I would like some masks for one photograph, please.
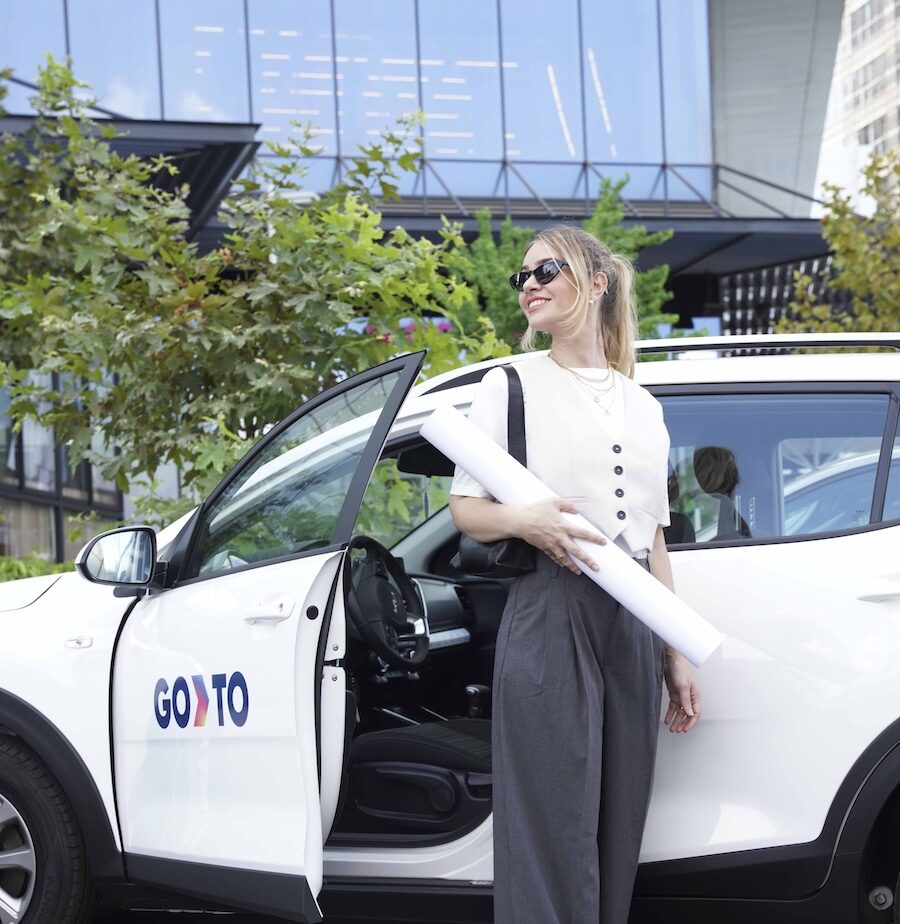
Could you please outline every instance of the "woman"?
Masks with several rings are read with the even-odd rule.
[[[573,528],[561,514],[578,511],[667,586],[674,587],[662,529],[669,523],[667,489],[669,441],[658,402],[633,381],[635,322],[632,267],[586,232],[573,227],[554,227],[535,236],[512,282],[529,325],[522,346],[530,350],[538,331],[551,335],[551,353],[517,364],[524,391],[528,466],[559,497],[530,505],[500,505],[459,469],[451,490],[450,508],[457,528],[482,542],[518,536],[539,549],[536,570],[513,582],[498,636],[493,690],[494,924],[626,924],[650,793],[664,674],[670,697],[664,721],[671,732],[688,732],[700,717],[700,693],[689,664],[580,571],[570,553],[596,571],[597,563],[578,550],[576,537],[606,543],[598,532]],[[507,378],[499,368],[486,374],[473,402],[469,418],[506,448]]]

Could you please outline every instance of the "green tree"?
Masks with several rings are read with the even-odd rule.
[[[849,291],[851,299],[849,309],[837,312],[819,297],[814,281],[808,274],[794,274],[794,300],[789,307],[789,315],[778,325],[781,331],[806,332],[863,332],[894,331],[900,328],[900,156],[896,151],[872,156],[863,171],[861,190],[873,205],[869,215],[856,213],[850,195],[837,185],[825,183],[826,197],[821,231],[833,254],[833,274],[823,282],[827,289]]]
[[[508,285],[508,278],[519,266],[528,242],[535,233],[533,229],[517,226],[508,218],[501,223],[496,240],[492,231],[490,210],[482,209],[475,214],[479,231],[472,242],[454,254],[454,272],[477,292],[479,304],[467,306],[461,316],[470,322],[476,318],[479,309],[491,319],[500,338],[515,350],[525,325],[515,294]],[[642,250],[668,240],[674,233],[670,230],[648,233],[644,226],[625,227],[625,207],[621,195],[628,179],[615,182],[604,178],[592,215],[582,223],[583,227],[620,254],[635,262]],[[668,266],[662,265],[637,273],[635,288],[639,314],[639,332],[641,337],[657,337],[657,325],[675,323],[678,315],[663,312],[663,305],[672,296],[667,290]]]
[[[473,298],[469,286],[449,273],[448,253],[461,244],[458,229],[445,224],[439,243],[411,237],[401,228],[384,233],[375,199],[396,194],[396,170],[414,169],[418,153],[399,131],[360,151],[344,183],[319,197],[302,192],[303,161],[315,154],[305,137],[274,149],[279,158],[239,184],[240,192],[224,203],[221,216],[228,229],[222,247],[204,255],[185,237],[189,218],[185,185],[168,192],[150,184],[158,171],[177,177],[177,167],[163,156],[147,161],[115,152],[113,128],[92,122],[77,94],[82,87],[65,66],[49,59],[39,75],[35,122],[25,135],[0,138],[0,386],[10,386],[12,417],[19,422],[30,417],[55,428],[58,441],[69,446],[71,460],[89,459],[122,488],[153,477],[162,462],[175,462],[194,495],[207,492],[253,440],[305,399],[348,375],[408,350],[428,349],[427,375],[458,364],[461,353],[474,360],[508,351],[486,319],[476,314],[462,327],[459,317]],[[449,337],[433,323],[435,316],[445,317],[454,330]]]

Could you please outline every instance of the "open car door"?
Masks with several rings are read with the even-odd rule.
[[[365,489],[394,419],[421,366],[424,353],[406,355],[342,382],[308,402],[263,438],[201,507],[172,553],[166,589],[139,600],[125,622],[116,648],[112,688],[113,750],[117,806],[129,878],[238,908],[303,922],[321,920],[316,898],[322,884],[322,854],[338,798],[345,710],[342,562]]]

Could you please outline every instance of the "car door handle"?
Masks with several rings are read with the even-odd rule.
[[[877,603],[900,599],[900,575],[892,575],[876,579],[857,594],[857,599],[864,602]]]
[[[289,618],[294,608],[294,602],[291,598],[284,596],[272,602],[260,603],[254,610],[244,616],[244,621],[251,625],[260,624],[276,624]]]

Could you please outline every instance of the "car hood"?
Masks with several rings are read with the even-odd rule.
[[[61,573],[27,578],[8,582],[0,583],[0,612],[25,608],[33,603],[60,579]]]

